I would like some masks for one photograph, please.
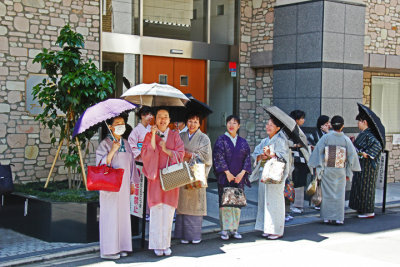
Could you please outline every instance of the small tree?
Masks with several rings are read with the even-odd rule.
[[[66,25],[62,29],[56,43],[62,49],[59,51],[49,51],[43,48],[43,52],[36,56],[33,62],[39,62],[49,77],[44,80],[33,88],[33,94],[43,108],[43,112],[34,119],[41,122],[41,124],[51,129],[55,127],[61,129],[59,138],[60,142],[58,152],[65,141],[67,150],[61,153],[61,157],[64,161],[65,165],[68,169],[69,177],[68,176],[70,188],[77,185],[71,182],[71,170],[74,175],[74,179],[76,182],[76,174],[82,172],[79,162],[78,143],[81,149],[85,148],[87,141],[96,133],[93,131],[88,131],[78,136],[80,142],[73,142],[72,137],[74,126],[80,115],[89,107],[105,99],[112,92],[115,87],[115,79],[112,73],[99,71],[90,58],[87,62],[83,62],[80,49],[84,48],[84,40],[82,35],[71,30],[70,25]],[[56,139],[53,133],[51,133],[51,142],[54,146]],[[60,111],[66,116],[57,116]],[[52,164],[54,166],[57,156]],[[53,167],[52,168],[48,177],[50,177]]]

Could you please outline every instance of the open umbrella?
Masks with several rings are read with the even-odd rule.
[[[382,150],[384,150],[385,146],[385,128],[380,119],[373,111],[364,105],[357,103],[359,111],[359,113],[362,113],[367,115],[368,119],[367,118],[368,125],[371,130],[377,139],[378,139],[382,146]]]
[[[135,104],[148,106],[152,107],[159,106],[183,106],[189,99],[179,90],[172,86],[165,84],[161,84],[155,83],[147,84],[143,83],[132,87],[125,92],[121,97],[128,101]]]
[[[84,132],[90,128],[93,129],[101,125],[100,124],[108,119],[119,116],[121,113],[129,111],[135,109],[137,106],[125,100],[121,99],[108,99],[98,103],[88,108],[80,117],[76,123],[74,128],[73,137]]]
[[[294,119],[292,118],[282,110],[275,106],[271,106],[267,107],[263,107],[265,111],[279,120],[284,126],[284,130],[289,137],[290,138],[296,143],[299,143],[306,147],[308,146],[308,143],[306,135],[304,133],[296,123]]]
[[[208,116],[213,112],[210,107],[206,104],[200,101],[195,98],[190,94],[184,94],[191,100],[185,104],[185,107],[172,107],[168,109],[170,114],[171,120],[171,122],[184,122],[186,119],[187,114],[194,112],[198,113],[202,118],[206,118]]]

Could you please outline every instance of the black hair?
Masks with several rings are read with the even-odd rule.
[[[368,123],[369,117],[364,113],[360,113],[356,116],[356,120],[361,121],[362,119],[362,121],[366,120]]]
[[[328,122],[329,122],[329,116],[323,115],[321,115],[317,120],[317,129],[320,129],[322,125],[323,125]]]
[[[161,110],[166,110],[170,116],[170,112],[168,108],[166,107],[158,107],[154,109],[154,113],[153,113],[156,118],[157,113]]]
[[[302,118],[305,118],[306,115],[304,111],[300,110],[293,110],[290,114],[290,118],[291,116],[294,120],[298,120]]]
[[[274,124],[278,127],[280,127],[282,129],[284,126],[282,122],[278,120],[275,116],[271,115],[270,114],[270,118],[273,123]]]
[[[331,124],[333,129],[337,131],[341,129],[343,127],[344,123],[344,119],[340,116],[337,115],[335,116],[331,119]]]
[[[201,124],[202,123],[202,119],[203,119],[199,112],[193,111],[189,112],[186,116],[186,118],[185,123],[186,125],[188,120],[193,118],[196,117],[199,119],[199,123]]]
[[[152,109],[150,107],[144,106],[138,111],[138,115],[140,119],[143,116],[145,116],[149,114],[152,114]]]
[[[128,114],[125,113],[121,113],[120,115],[106,120],[106,123],[111,126],[116,118],[121,118],[123,119],[125,124],[126,124],[128,118]]]
[[[226,125],[230,120],[234,119],[240,126],[240,118],[238,116],[234,115],[229,115],[226,119]]]

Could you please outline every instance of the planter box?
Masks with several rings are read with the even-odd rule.
[[[84,203],[62,202],[53,202],[22,194],[14,193],[4,196],[4,206],[0,207],[0,226],[14,230],[23,234],[31,236],[49,242],[60,242],[83,243],[95,242],[99,240],[99,202]],[[138,219],[135,217],[131,217],[132,229],[132,235],[138,235]]]

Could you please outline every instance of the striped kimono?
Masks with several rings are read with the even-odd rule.
[[[361,172],[355,174],[353,178],[350,196],[349,205],[350,208],[356,210],[361,214],[374,212],[376,182],[378,171],[380,155],[382,150],[382,145],[373,134],[371,130],[368,128],[358,135],[354,143],[355,146],[359,153],[364,152],[370,156],[367,158],[360,158]]]

